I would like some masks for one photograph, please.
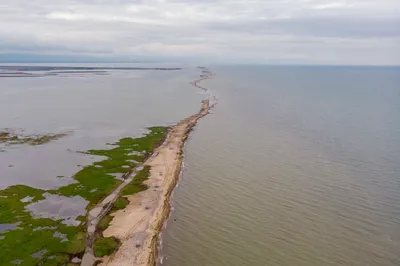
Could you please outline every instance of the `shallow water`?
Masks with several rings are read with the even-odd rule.
[[[203,98],[189,83],[201,73],[193,67],[177,71],[147,71],[142,70],[124,71],[109,71],[109,75],[73,74],[58,76],[12,78],[0,78],[0,131],[7,128],[29,135],[32,134],[67,133],[67,136],[43,145],[35,146],[19,145],[1,146],[0,161],[1,189],[17,183],[45,189],[61,186],[72,182],[71,178],[81,167],[101,158],[80,154],[75,152],[91,149],[100,149],[122,137],[131,136],[135,137],[145,133],[145,127],[172,124],[197,111]]]
[[[0,224],[0,233],[2,233],[8,230],[15,230],[13,229],[17,228],[18,225],[14,224]]]
[[[42,195],[46,198],[43,200],[29,204],[26,208],[33,213],[35,217],[40,218],[50,218],[55,220],[62,219],[64,224],[69,225],[76,226],[81,223],[77,220],[78,216],[86,216],[86,207],[89,202],[79,196],[67,197],[45,193]]]
[[[162,236],[162,249],[163,265],[183,266],[190,265],[261,265],[318,265],[393,266],[400,264],[400,68],[282,67],[214,67],[217,77],[203,83],[220,99],[212,114],[203,119],[193,133],[185,149],[185,167],[179,185],[175,190],[172,204],[174,209]]]
[[[193,67],[187,67],[181,70],[168,71],[156,70],[117,70],[107,69],[107,75],[97,75],[90,73],[66,73],[55,76],[23,77],[0,78],[0,130],[9,129],[25,135],[67,133],[65,137],[38,146],[0,144],[0,190],[12,185],[21,184],[42,189],[50,189],[63,186],[76,181],[71,177],[84,166],[96,161],[102,160],[102,157],[84,154],[76,152],[111,147],[106,143],[112,143],[123,137],[137,137],[145,133],[147,127],[173,124],[193,113],[197,112],[204,97],[189,83],[200,75],[200,71]],[[64,220],[68,224],[76,224],[75,217],[85,214],[86,201],[79,197],[63,197],[52,195],[44,200],[29,205],[28,209],[38,216]]]

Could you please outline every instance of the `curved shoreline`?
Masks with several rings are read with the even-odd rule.
[[[116,237],[121,241],[121,245],[117,251],[110,256],[102,258],[100,265],[107,266],[139,265],[144,266],[151,266],[155,265],[158,255],[158,244],[159,234],[165,221],[168,217],[171,210],[170,201],[171,194],[177,183],[181,172],[183,157],[183,151],[184,145],[190,133],[196,125],[199,119],[207,115],[212,106],[210,102],[212,98],[210,94],[207,99],[203,100],[200,109],[197,113],[190,116],[182,120],[171,129],[163,144],[154,150],[153,154],[143,165],[150,166],[150,173],[147,181],[143,182],[148,186],[148,189],[133,195],[126,196],[130,203],[123,209],[111,214],[113,218],[109,226],[103,233],[104,237]],[[198,85],[201,81],[211,78],[214,74],[205,68],[199,68],[202,69],[202,74],[199,79],[190,84],[205,91],[209,90]],[[85,255],[81,265],[93,265],[97,260],[93,255],[93,250],[89,249]],[[94,221],[98,221],[100,216],[107,213],[107,208],[94,208],[90,213]],[[101,205],[108,204],[117,198],[121,187],[120,187],[103,201]],[[92,226],[89,231],[95,232],[95,223]],[[134,179],[133,174],[128,179]]]

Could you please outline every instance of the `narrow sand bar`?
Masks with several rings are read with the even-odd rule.
[[[103,237],[116,237],[121,241],[121,245],[117,251],[110,256],[101,258],[100,265],[106,266],[145,265],[155,265],[157,257],[158,236],[161,229],[170,212],[170,196],[178,180],[181,170],[183,155],[183,147],[191,131],[195,126],[199,119],[207,115],[211,107],[210,103],[211,95],[209,98],[203,101],[199,112],[184,119],[172,127],[164,143],[153,151],[153,155],[143,164],[151,167],[149,176],[145,183],[148,187],[148,189],[133,195],[126,196],[130,203],[123,209],[112,213],[113,218],[109,226],[103,233]],[[113,193],[89,213],[88,233],[94,233],[97,222],[107,211],[106,205],[116,199],[123,186],[128,182],[125,182]],[[90,247],[93,241],[88,235],[89,244],[81,265],[87,266],[92,265],[98,260],[93,256],[93,251]],[[203,74],[200,79],[193,82],[192,86],[208,91],[198,85],[203,79],[208,79],[214,74],[203,68]],[[135,169],[127,180],[132,180],[136,172]]]

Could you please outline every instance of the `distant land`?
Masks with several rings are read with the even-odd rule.
[[[20,66],[16,65],[14,66],[0,66],[0,71],[62,71],[87,70],[89,71],[94,70],[92,71],[99,70],[180,70],[181,68],[159,67],[75,67],[53,66]]]
[[[117,56],[97,56],[75,55],[46,54],[32,54],[10,53],[0,53],[0,63],[65,63],[158,63],[171,61],[171,58],[159,58],[140,56],[129,57]]]
[[[101,75],[110,74],[106,71],[113,70],[124,70],[128,71],[141,70],[181,70],[181,68],[163,67],[82,67],[52,66],[34,66],[30,65],[26,66],[16,65],[0,65],[0,78],[21,77],[33,77],[52,76],[62,74],[94,74]]]

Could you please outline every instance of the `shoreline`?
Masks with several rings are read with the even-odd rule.
[[[148,179],[143,183],[149,186],[147,190],[132,195],[124,196],[130,202],[125,208],[110,214],[113,218],[108,227],[103,232],[103,237],[114,237],[120,240],[120,246],[112,255],[101,258],[95,258],[92,249],[88,248],[81,265],[85,266],[92,265],[99,261],[101,266],[117,266],[130,265],[151,266],[155,265],[158,257],[159,234],[163,227],[164,223],[169,216],[171,209],[170,201],[171,195],[179,179],[182,167],[184,145],[191,132],[197,124],[198,120],[207,115],[213,106],[210,103],[212,98],[210,94],[207,99],[203,100],[198,112],[182,120],[171,128],[163,144],[156,148],[153,153],[142,165],[151,167]],[[94,223],[89,223],[88,232],[95,232],[97,222],[110,211],[105,207],[119,196],[119,191],[130,182],[125,182],[99,205],[103,207],[96,207],[89,212],[89,216]],[[203,70],[201,77],[190,84],[207,92],[208,90],[198,85],[201,81],[211,78],[214,74],[205,68],[199,68]],[[133,180],[135,171],[128,180]]]

